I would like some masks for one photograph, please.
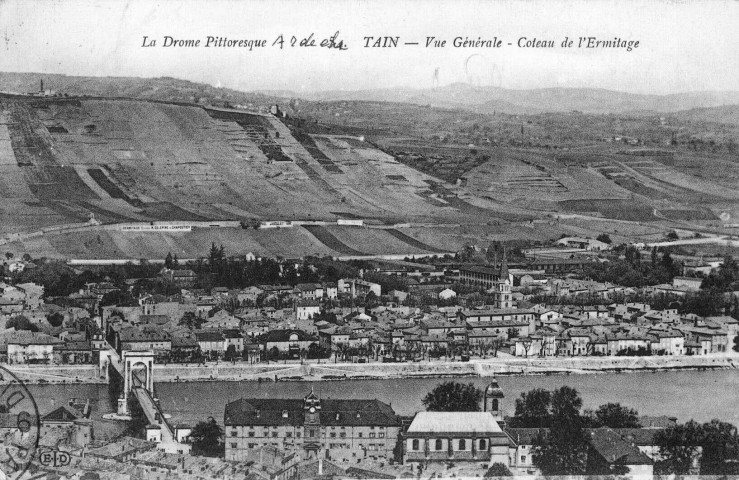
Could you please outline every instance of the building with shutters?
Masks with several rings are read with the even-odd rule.
[[[225,436],[225,459],[229,461],[246,461],[249,451],[266,446],[278,447],[286,451],[298,452],[302,458],[325,458],[337,461],[356,463],[357,459],[368,459],[389,460],[393,455],[402,422],[390,406],[378,400],[361,400],[321,399],[312,391],[302,399],[241,399],[226,404],[224,416]]]

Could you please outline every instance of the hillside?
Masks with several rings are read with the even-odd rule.
[[[587,104],[601,100],[612,108],[637,108],[728,100],[731,94],[646,98],[601,90],[570,91],[555,89],[528,92],[528,99],[515,92],[456,85],[432,91],[405,91],[418,104],[380,101],[287,101],[275,95],[237,92],[170,78],[89,78],[44,75],[45,86],[61,96],[0,96],[0,242],[9,253],[68,258],[163,258],[170,249],[184,259],[203,255],[213,241],[225,244],[231,252],[281,256],[324,255],[340,256],[437,254],[496,240],[552,240],[566,233],[594,237],[607,230],[615,238],[659,238],[671,228],[721,228],[719,220],[739,218],[739,163],[736,156],[736,105],[660,113],[599,114],[593,113],[495,114],[478,111],[471,102],[485,101],[486,108],[533,104],[559,98],[552,105]],[[201,222],[188,233],[123,231],[122,223],[146,224],[157,221]],[[0,85],[5,92],[38,91],[35,74],[0,74]],[[239,227],[272,221],[297,222],[290,228],[267,231]],[[432,108],[426,103],[432,96],[466,108]],[[289,116],[260,113],[277,101]],[[346,221],[359,219],[365,226],[346,226]],[[509,100],[490,99],[492,94],[503,95]]]
[[[674,118],[684,122],[694,122],[721,123],[739,126],[739,105],[727,105],[708,108],[697,108],[673,113],[669,118]]]
[[[575,110],[590,113],[622,113],[638,111],[671,112],[690,109],[739,104],[739,92],[695,92],[664,95],[642,95],[601,89],[579,88],[557,88],[518,90],[490,87],[480,87],[467,84],[454,84],[432,89],[390,89],[355,91],[329,91],[303,95],[307,100],[322,101],[334,101],[339,100],[401,102],[449,108],[461,108],[481,112],[491,113],[495,111],[513,114],[530,114],[544,112],[567,112]]]
[[[44,80],[44,88],[72,96],[83,96],[120,97],[207,104],[212,105],[221,105],[225,103],[259,106],[272,104],[278,101],[278,97],[254,93],[243,92],[169,77],[149,78],[127,77],[81,77],[53,74],[0,72],[0,91],[5,92],[25,93],[39,91],[40,80]]]

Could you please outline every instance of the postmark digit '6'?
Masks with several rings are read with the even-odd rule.
[[[41,428],[40,417],[35,400],[23,382],[7,369],[0,365],[0,418],[3,422],[0,426],[0,478],[15,479],[21,477],[30,465],[38,449]]]

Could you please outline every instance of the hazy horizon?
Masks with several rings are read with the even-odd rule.
[[[230,87],[223,85],[219,86],[205,82],[185,78],[166,75],[151,77],[146,77],[131,75],[124,76],[118,75],[97,76],[93,75],[78,75],[62,73],[25,71],[0,71],[1,74],[40,75],[59,75],[71,78],[87,78],[112,79],[116,78],[127,79],[152,80],[171,78],[175,80],[207,85],[216,88],[223,88],[245,93],[257,93],[273,95],[284,92],[313,95],[325,93],[357,93],[371,91],[415,91],[438,90],[460,85],[482,90],[495,88],[514,91],[552,90],[556,89],[577,90],[599,90],[632,95],[657,96],[683,95],[705,93],[739,93],[739,88],[727,90],[693,90],[679,91],[661,94],[657,93],[644,93],[593,86],[546,86],[527,88],[498,87],[490,85],[475,85],[464,81],[452,82],[434,87],[388,86],[373,88],[359,88],[353,89],[337,88],[325,90],[311,90],[297,91],[290,89],[262,88],[246,90]],[[53,89],[53,85],[46,82],[45,85]]]

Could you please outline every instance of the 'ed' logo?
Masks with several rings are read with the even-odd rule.
[[[39,456],[39,460],[42,465],[47,466],[59,467],[68,465],[71,459],[70,455],[66,452],[55,450],[46,450],[41,452]]]

